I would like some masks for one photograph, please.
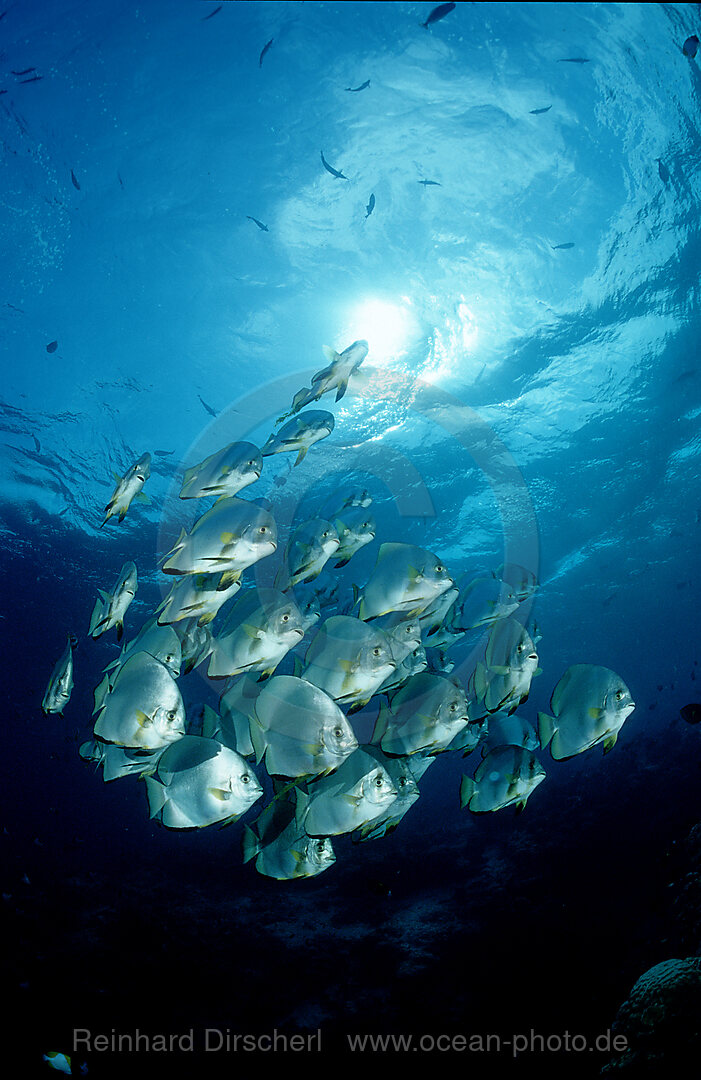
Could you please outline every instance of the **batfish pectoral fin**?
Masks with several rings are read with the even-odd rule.
[[[468,807],[471,800],[475,793],[476,788],[475,781],[466,775],[463,775],[460,787],[460,804],[462,808]]]
[[[295,466],[299,465],[304,459],[307,453],[307,447],[302,447],[299,451],[297,458],[295,462]]]
[[[613,748],[616,743],[618,735],[618,732],[616,732],[606,738],[603,742],[603,751],[605,755]]]
[[[241,577],[242,571],[235,571],[231,570],[229,571],[224,571],[222,574],[216,591],[223,591],[239,581]]]
[[[259,839],[253,830],[248,824],[244,824],[244,830],[242,838],[243,862],[247,862],[256,857],[260,850],[261,846]]]
[[[168,796],[165,788],[159,781],[155,780],[148,774],[143,777],[147,786],[148,798],[150,810],[150,817],[154,818],[161,812],[168,799]]]
[[[221,802],[225,802],[230,799],[231,793],[223,789],[209,786],[208,791],[212,797]]]
[[[548,745],[556,732],[557,728],[555,719],[547,714],[542,712],[538,712],[538,731],[541,749],[545,749]]]

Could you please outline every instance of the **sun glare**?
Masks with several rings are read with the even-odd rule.
[[[368,361],[375,367],[385,366],[405,348],[416,329],[416,320],[410,309],[408,300],[399,305],[376,299],[368,299],[359,304],[351,316],[348,326],[348,337],[367,339],[369,347]]]

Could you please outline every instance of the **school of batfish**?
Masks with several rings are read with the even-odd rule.
[[[328,411],[304,409],[333,389],[339,402],[368,352],[367,341],[356,341],[341,353],[325,348],[328,364],[300,391],[262,448],[236,441],[185,470],[179,498],[215,500],[164,557],[161,568],[174,582],[159,608],[108,667],[95,691],[93,738],[80,747],[81,758],[102,767],[105,782],[136,773],[144,780],[151,817],[170,829],[198,829],[239,820],[269,791],[269,802],[242,830],[243,860],[253,860],[259,873],[281,880],[315,876],[335,863],[333,838],[346,833],[359,842],[383,837],[396,827],[420,795],[420,779],[437,757],[451,751],[482,754],[472,776],[463,775],[459,803],[477,815],[512,805],[521,810],[546,773],[535,751],[549,749],[554,761],[569,759],[601,743],[607,753],[634,706],[630,691],[613,670],[584,663],[567,668],[552,692],[551,714],[539,713],[537,727],[516,714],[538,672],[538,632],[518,620],[519,609],[538,587],[533,573],[511,564],[477,580],[457,579],[434,553],[412,543],[380,542],[375,564],[364,586],[344,590],[340,575],[329,577],[329,566],[340,571],[378,533],[367,490],[331,498],[291,532],[272,587],[243,582],[245,571],[278,550],[278,530],[269,501],[245,501],[239,493],[260,478],[266,455],[294,452],[297,466],[314,444],[333,433],[335,417]],[[125,616],[137,590],[137,567],[130,561],[122,567],[111,593],[100,590],[87,633],[95,639],[114,628],[121,641]],[[189,722],[177,678],[204,664],[210,680],[223,680],[218,711],[205,705],[196,721]],[[114,515],[121,522],[150,474],[151,454],[145,453],[118,480],[100,528]],[[70,634],[42,701],[43,712],[63,714],[73,688],[73,638]],[[477,632],[482,638],[481,655],[463,686],[452,674],[451,647]],[[351,718],[377,696],[380,709],[369,742],[360,745]],[[223,618],[216,635],[208,625]],[[284,659],[289,673],[275,674]]]

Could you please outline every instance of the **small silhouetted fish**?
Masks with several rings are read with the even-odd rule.
[[[416,182],[424,186],[443,186],[438,182],[434,181],[425,179],[423,179]]]
[[[259,57],[259,67],[262,67],[262,64],[264,57],[271,47],[273,43],[274,39],[270,39],[265,45],[262,50]]]
[[[69,507],[65,506],[59,513],[58,516],[64,516],[68,511]]]
[[[154,453],[156,456],[163,457],[171,456],[175,452],[173,451],[155,450]]]
[[[370,80],[366,80],[363,84],[355,88],[350,88],[352,87],[345,88],[346,91],[351,92],[357,92],[361,91],[370,86]]]
[[[683,54],[691,58],[695,58],[699,44],[699,39],[695,34],[686,39],[683,45]]]
[[[669,181],[670,175],[669,171],[662,161],[659,157],[657,160],[658,164],[658,171],[660,178],[665,184]]]
[[[208,413],[214,417],[218,415],[217,411],[216,411],[202,399],[202,398],[198,393],[198,397],[201,403]]]
[[[370,195],[369,201],[366,207],[366,220],[372,213],[374,209],[375,205],[375,198],[374,193]]]
[[[32,435],[33,440],[35,444],[35,448],[37,453],[41,453],[41,445],[39,441],[36,437],[35,435]]]
[[[263,231],[269,231],[267,226],[263,223],[254,217],[247,215],[247,219],[252,221]]]
[[[43,80],[43,76],[39,75],[35,75],[27,79],[20,80],[20,83],[25,84]]]
[[[201,19],[201,21],[205,21],[211,18],[217,14],[221,10],[223,5],[220,5]]]
[[[530,113],[534,115],[540,115],[545,113],[553,107],[551,105],[546,107],[530,110]]]
[[[424,28],[427,28],[436,22],[442,19],[455,9],[456,3],[444,3],[433,9],[425,22],[420,25]]]
[[[698,724],[701,720],[701,706],[697,703],[691,703],[693,704],[688,704],[681,708],[680,713],[681,717],[689,724]]]
[[[321,152],[321,160],[324,167],[330,174],[337,178],[348,179],[342,172],[335,169],[331,166],[329,164],[325,159],[322,150]]]
[[[12,74],[16,76],[24,76],[36,71],[36,67],[29,67],[31,68],[24,69],[20,71],[12,70]]]
[[[8,92],[7,89],[0,89],[0,94],[5,94]]]
[[[285,485],[287,481],[286,482],[286,477],[280,476],[276,476],[273,481],[276,486],[280,487]]]
[[[573,242],[569,242],[556,245],[551,245],[552,250],[566,250],[571,249],[575,246]]]
[[[118,179],[121,187],[124,188],[124,184],[120,173],[118,171],[117,173]]]
[[[46,350],[49,354],[55,352],[58,346],[58,341],[56,340],[51,342],[46,345]]]
[[[584,64],[590,62],[588,58],[560,58],[557,62],[564,62],[580,64]]]
[[[74,187],[78,190],[80,190],[80,185],[75,175],[73,170],[71,168],[71,179]]]

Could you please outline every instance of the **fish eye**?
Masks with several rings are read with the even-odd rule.
[[[624,695],[624,691],[623,690],[619,688],[616,692],[615,696],[617,700],[621,700],[622,699]]]
[[[316,842],[316,849],[319,853],[323,853],[325,849],[325,840],[321,839]]]
[[[289,614],[283,614],[282,618],[282,622],[288,622],[290,617]]]
[[[263,525],[259,528],[259,532],[262,534],[267,532],[267,527]]]
[[[168,720],[173,721],[175,720],[176,716],[176,712],[172,710],[168,712],[167,716]]]
[[[340,727],[336,727],[334,730],[334,735],[335,737],[340,739],[343,735],[343,731]]]
[[[450,705],[450,710],[451,712],[455,712],[458,710],[458,706],[455,702]]]
[[[517,647],[517,650],[519,653],[523,651],[525,647],[522,643],[519,643]]]
[[[374,782],[376,787],[380,788],[384,785],[384,781],[381,775],[377,775],[379,776],[376,776]]]
[[[248,784],[250,781],[250,775],[246,773],[242,774],[240,779],[243,784]]]
[[[401,777],[399,780],[399,786],[401,787],[406,786],[407,782],[407,781],[406,777]]]
[[[170,663],[171,662],[174,660],[174,656],[172,654],[168,654],[166,657],[166,662]]]
[[[378,646],[373,649],[373,655],[376,656],[380,656],[381,654],[381,650]]]

